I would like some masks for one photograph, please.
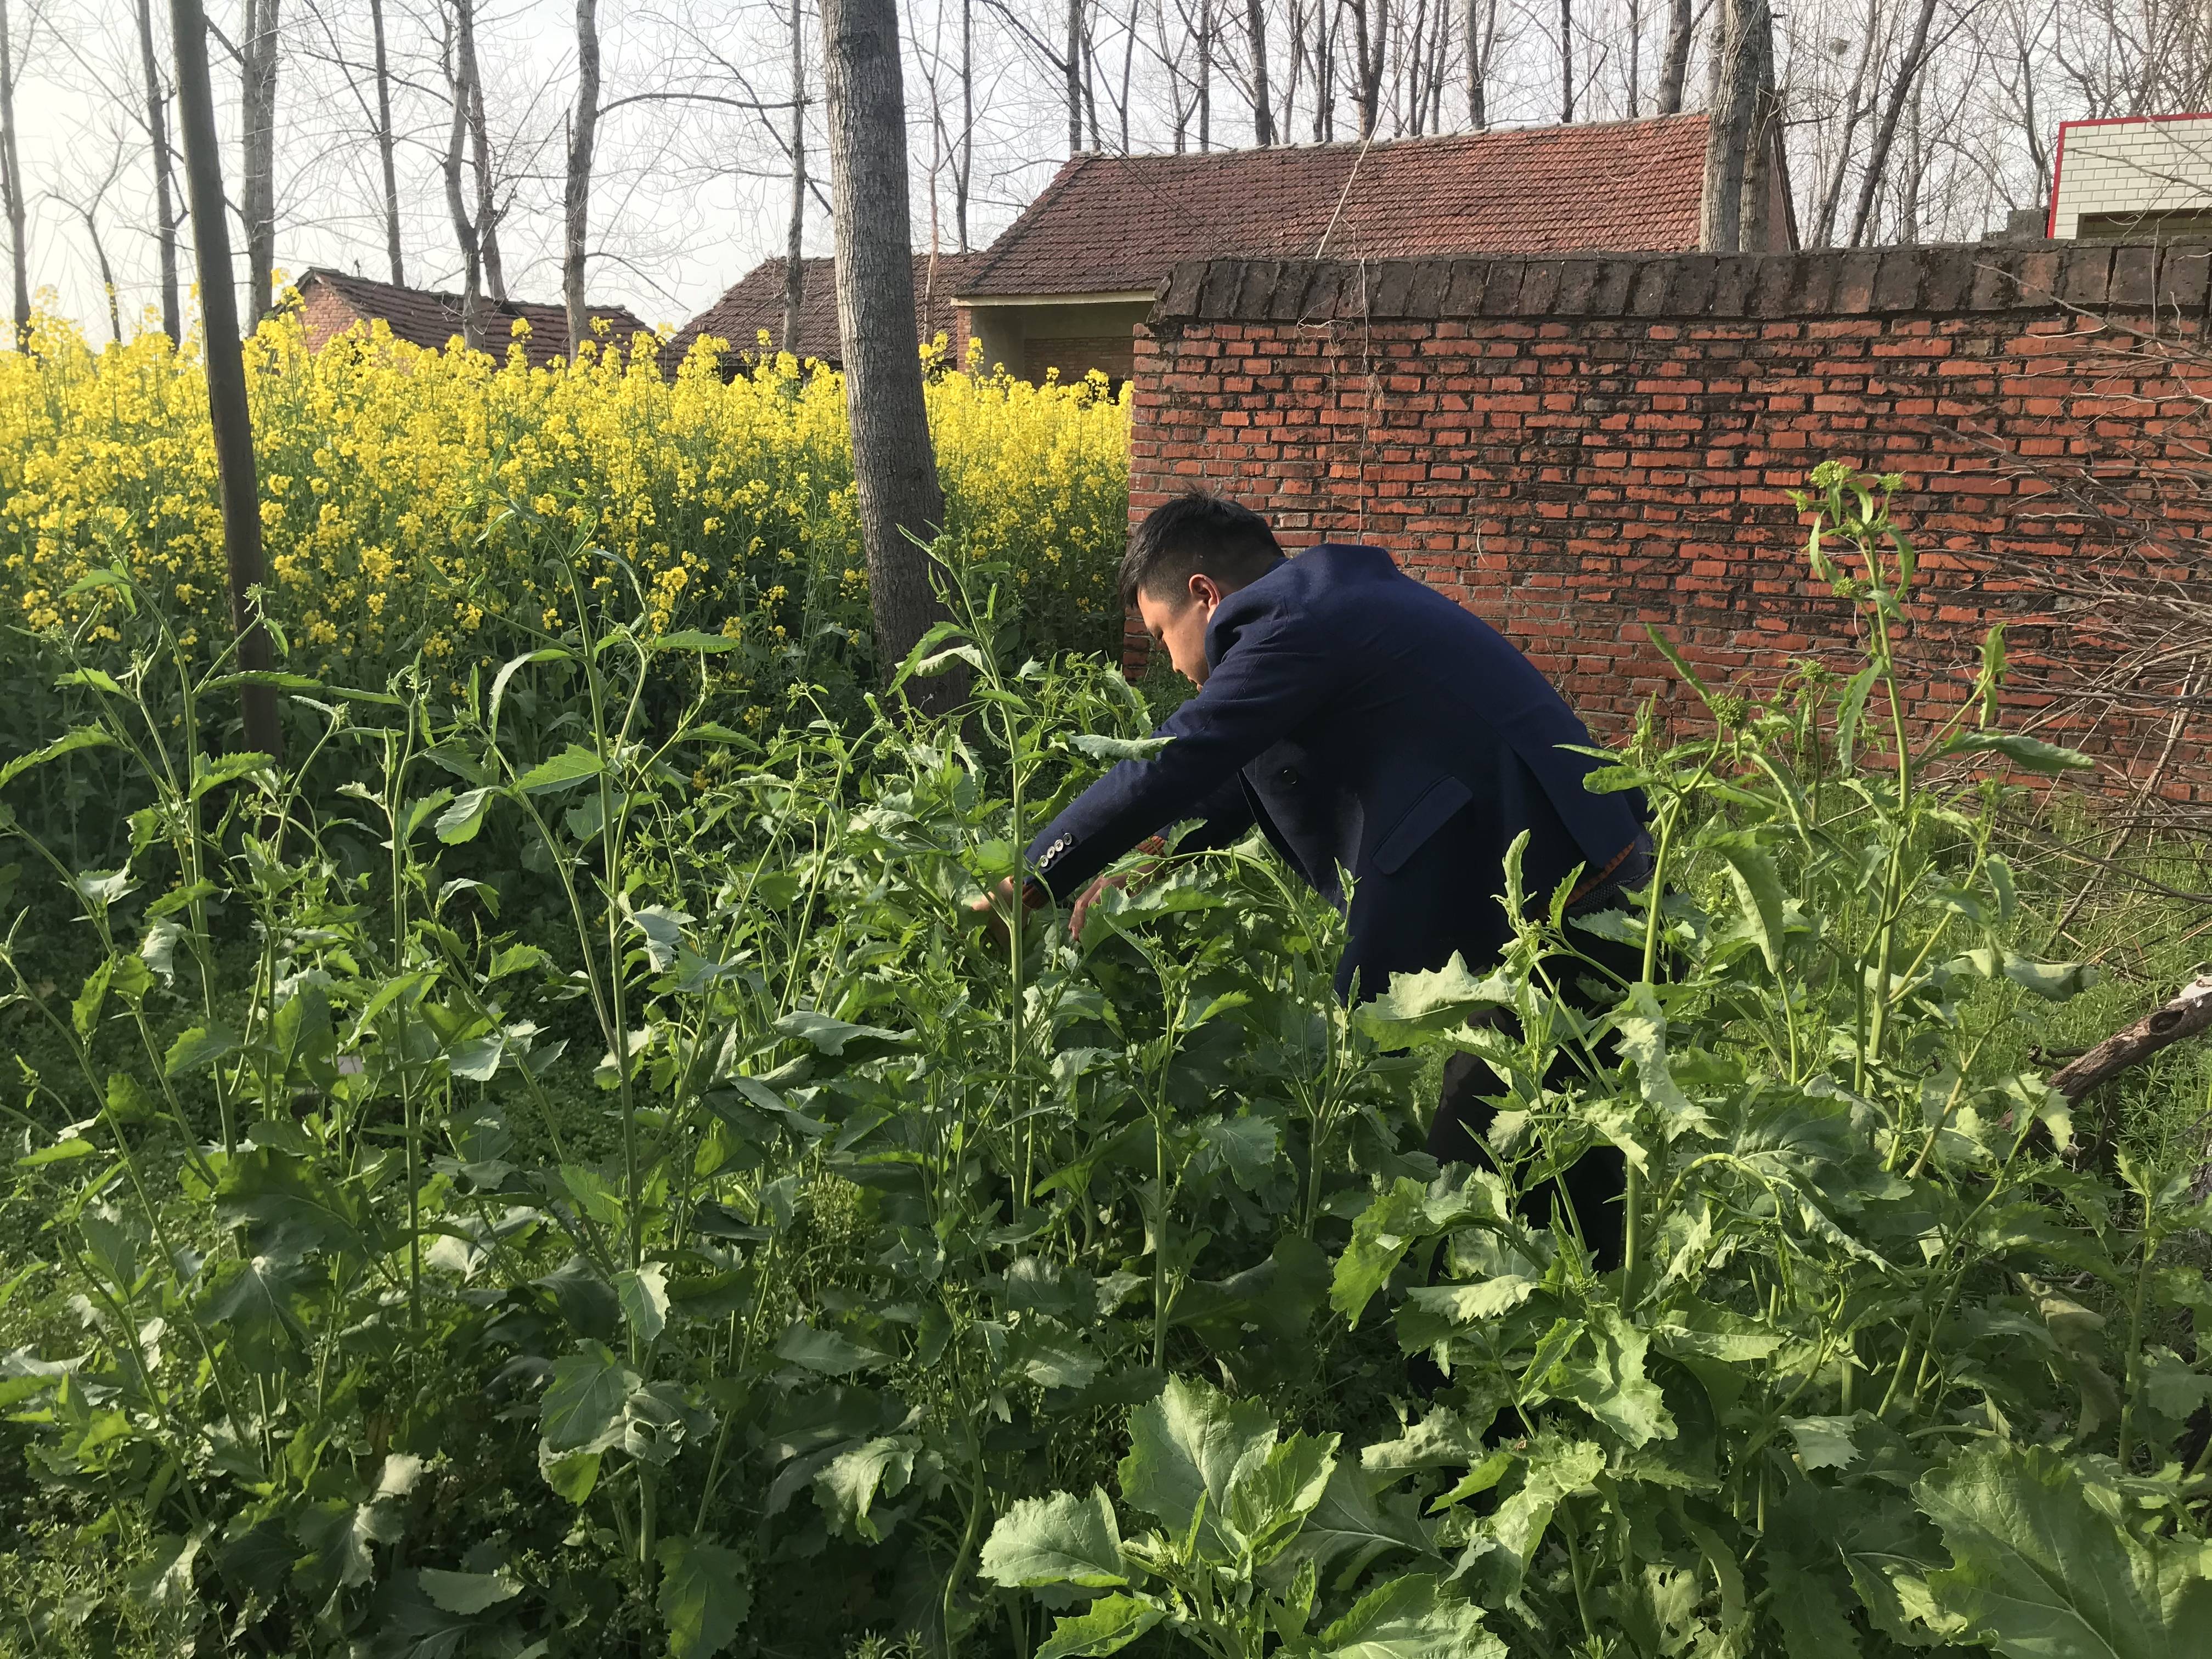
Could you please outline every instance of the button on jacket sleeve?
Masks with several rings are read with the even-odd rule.
[[[1264,584],[1233,593],[1218,608],[1206,640],[1212,668],[1206,685],[1158,728],[1172,742],[1151,758],[1121,762],[1083,793],[1033,841],[1027,855],[1036,879],[1060,900],[1070,896],[1148,836],[1196,814],[1235,781],[1238,769],[1289,732],[1331,695],[1344,668],[1343,653],[1328,651],[1311,616],[1285,613]]]

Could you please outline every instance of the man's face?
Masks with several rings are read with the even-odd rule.
[[[1204,686],[1210,672],[1204,645],[1207,625],[1225,592],[1213,579],[1200,573],[1189,576],[1187,589],[1158,595],[1140,588],[1137,599],[1139,615],[1155,645],[1166,649],[1172,667],[1196,685]]]

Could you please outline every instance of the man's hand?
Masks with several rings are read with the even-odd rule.
[[[1135,876],[1149,872],[1145,872],[1100,876],[1075,900],[1067,926],[1071,940],[1079,940],[1089,911],[1110,890],[1125,890]]]
[[[1003,949],[1011,943],[1012,934],[1007,918],[1014,915],[1018,902],[1013,879],[1010,877],[967,902],[970,914],[978,915],[995,944]]]

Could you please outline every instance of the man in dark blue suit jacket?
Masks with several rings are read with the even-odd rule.
[[[1076,928],[1115,860],[1182,821],[1204,820],[1182,847],[1227,844],[1255,823],[1282,856],[1324,896],[1342,905],[1341,869],[1352,881],[1338,991],[1363,1000],[1382,993],[1395,974],[1439,968],[1459,951],[1479,973],[1511,935],[1502,902],[1504,856],[1525,830],[1524,890],[1541,899],[1579,867],[1578,908],[1599,908],[1648,872],[1636,796],[1587,793],[1582,781],[1595,762],[1564,746],[1589,744],[1587,730],[1547,679],[1488,624],[1402,571],[1378,548],[1327,542],[1287,559],[1262,518],[1223,498],[1193,493],[1158,507],[1136,531],[1121,572],[1123,593],[1176,668],[1201,688],[1158,728],[1171,742],[1150,758],[1120,763],[1045,829],[1029,849],[1029,903],[1074,900]],[[1479,1158],[1469,1132],[1487,1124],[1478,1095],[1497,1091],[1486,1069],[1460,1055],[1430,1143],[1440,1157]],[[1586,1214],[1577,1194],[1585,1237],[1611,1232],[1607,1219]],[[1583,1172],[1618,1195],[1617,1154],[1613,1169]]]

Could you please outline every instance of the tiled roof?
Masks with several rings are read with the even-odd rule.
[[[958,290],[962,297],[1151,291],[1181,259],[1225,256],[1358,258],[1510,252],[1677,251],[1696,247],[1708,117],[1698,112],[1635,122],[1595,123],[1378,143],[1293,146],[1174,155],[1076,155],[992,248],[984,268]]]
[[[358,317],[386,321],[394,336],[426,349],[439,349],[462,331],[462,295],[402,287],[325,268],[312,268],[295,284],[306,299],[311,285],[322,284]],[[531,366],[542,367],[568,354],[568,330],[564,307],[514,301],[498,305],[486,296],[483,302],[484,346],[495,356],[505,356],[516,319],[527,321],[531,331],[522,344]],[[633,335],[653,331],[627,308],[617,306],[590,306],[590,318],[608,324],[606,339],[627,350]]]
[[[678,331],[670,343],[668,362],[679,362],[702,335],[721,338],[736,354],[755,350],[762,330],[780,347],[784,306],[785,260],[775,257],[762,262],[710,307]],[[951,340],[958,337],[951,299],[957,284],[982,264],[982,254],[917,253],[913,257],[919,337],[926,342],[942,331]],[[805,283],[796,355],[836,365],[840,360],[833,258],[811,258],[804,260]]]

